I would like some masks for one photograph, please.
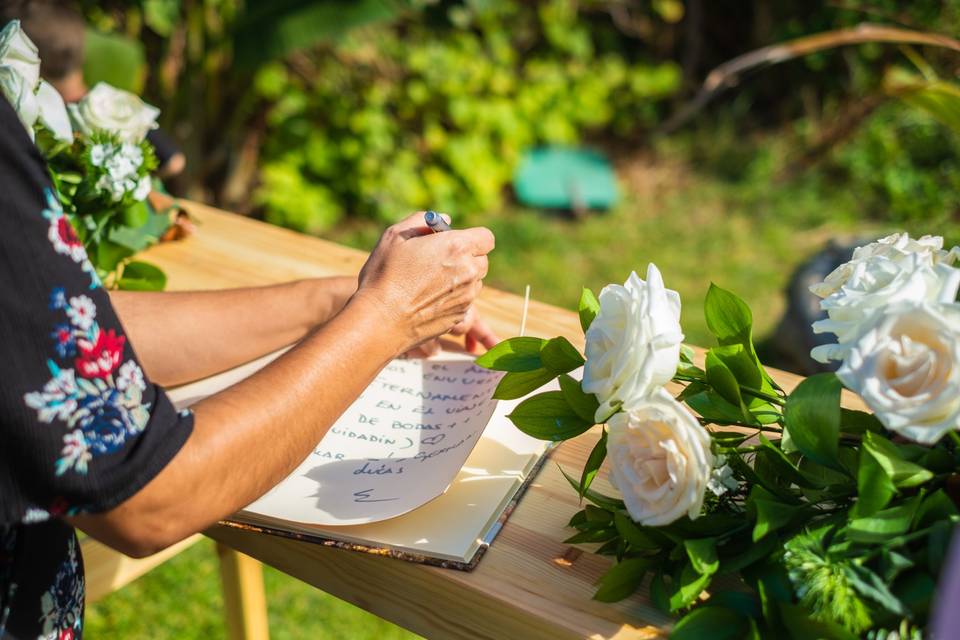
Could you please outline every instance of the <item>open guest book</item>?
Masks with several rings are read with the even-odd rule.
[[[285,480],[223,524],[447,567],[471,570],[498,532],[517,499],[540,466],[549,444],[523,434],[505,417],[519,401],[498,402],[491,397],[502,374],[477,367],[467,354],[445,352],[429,359],[399,359],[391,362],[334,424],[309,455]],[[169,396],[180,409],[252,375],[279,355],[275,353],[224,373],[170,390]]]

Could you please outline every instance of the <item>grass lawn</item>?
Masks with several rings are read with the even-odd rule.
[[[683,325],[689,342],[706,345],[709,338],[702,315],[702,301],[710,281],[739,293],[752,306],[759,340],[774,327],[784,307],[782,291],[793,269],[835,235],[879,234],[887,229],[859,222],[857,203],[844,192],[825,193],[804,182],[780,185],[756,175],[738,181],[699,173],[666,153],[658,158],[620,163],[619,170],[625,198],[616,210],[577,221],[559,215],[515,208],[489,215],[454,213],[456,225],[486,224],[495,231],[498,241],[488,280],[489,285],[519,293],[529,283],[535,298],[573,309],[583,285],[597,290],[608,282],[622,282],[632,269],[644,275],[648,261],[657,263],[668,287],[679,290],[683,301]],[[89,638],[216,638],[225,636],[215,554],[211,543],[205,541],[88,610]],[[277,640],[299,638],[391,639],[414,636],[350,605],[315,590],[273,570],[265,570],[272,637]],[[328,235],[332,239],[369,250],[380,231],[379,224],[356,222]],[[943,231],[910,229],[914,233]]]

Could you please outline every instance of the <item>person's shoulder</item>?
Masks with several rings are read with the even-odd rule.
[[[0,97],[0,163],[7,165],[14,163],[21,164],[28,163],[34,166],[43,166],[44,160],[39,150],[31,139],[25,127],[19,118],[14,108],[7,99]]]

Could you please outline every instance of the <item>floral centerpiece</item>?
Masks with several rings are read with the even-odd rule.
[[[144,103],[135,95],[103,83],[97,84],[80,102],[66,106],[55,88],[40,78],[40,60],[37,49],[14,19],[0,31],[0,89],[45,157],[59,202],[71,224],[60,229],[59,242],[67,246],[83,245],[98,275],[107,285],[125,289],[163,289],[166,279],[163,272],[151,264],[130,259],[133,255],[158,239],[169,226],[169,216],[152,211],[147,201],[152,185],[150,174],[158,165],[152,145],[146,139],[147,132],[155,127],[159,110]]]
[[[828,316],[813,329],[836,334],[838,340],[813,352],[818,359],[840,361],[838,372],[809,376],[787,392],[768,374],[753,348],[751,311],[739,297],[712,284],[706,296],[705,321],[718,342],[700,363],[682,342],[679,294],[666,288],[657,267],[649,265],[645,281],[633,273],[623,285],[608,285],[597,297],[585,288],[578,307],[585,336],[585,358],[565,339],[515,338],[502,342],[478,360],[482,366],[506,372],[495,393],[499,399],[519,398],[556,379],[560,389],[529,396],[509,416],[522,432],[556,442],[579,436],[598,424],[605,425],[579,477],[566,477],[587,505],[568,522],[577,531],[567,543],[600,543],[597,552],[618,560],[600,580],[595,599],[615,602],[647,583],[652,602],[666,612],[683,614],[671,632],[674,638],[921,638],[940,571],[956,521],[960,455],[960,324],[958,249],[944,251],[942,238],[894,235],[857,249],[852,258],[813,288]],[[604,460],[618,495],[604,495],[591,486]],[[841,402],[844,387],[858,395],[869,411],[856,410],[853,396]],[[582,381],[569,375],[582,366]]]

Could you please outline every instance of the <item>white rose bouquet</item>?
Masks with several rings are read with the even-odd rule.
[[[837,335],[837,343],[815,350],[814,356],[839,360],[838,372],[808,377],[787,393],[764,370],[752,343],[752,316],[746,304],[732,293],[711,284],[705,302],[706,323],[719,342],[694,363],[694,351],[681,344],[679,295],[665,287],[659,271],[651,264],[645,280],[632,273],[624,285],[605,286],[598,298],[585,288],[578,307],[585,336],[585,358],[567,339],[514,338],[503,342],[478,359],[479,365],[506,372],[494,395],[502,399],[517,399],[558,378],[560,390],[536,394],[522,401],[509,416],[519,429],[537,438],[560,441],[576,437],[605,422],[579,478],[564,475],[587,504],[568,524],[577,530],[567,543],[598,543],[597,553],[614,556],[618,562],[600,579],[596,600],[619,601],[646,583],[653,603],[667,612],[684,614],[672,629],[672,638],[921,638],[948,543],[960,513],[960,323],[958,249],[944,251],[942,238],[896,234],[861,248],[823,282],[813,287],[829,317],[814,328]],[[842,387],[858,394],[871,413],[841,407]],[[617,496],[601,493],[592,486],[603,464]],[[580,382],[570,374],[583,367]]]
[[[155,126],[159,110],[142,102],[137,96],[102,83],[97,84],[79,103],[66,106],[57,91],[39,77],[40,65],[37,49],[14,19],[0,31],[0,88],[46,159],[58,197],[54,200],[63,210],[77,238],[65,239],[82,243],[98,276],[108,285],[128,289],[163,289],[166,279],[162,271],[151,264],[129,260],[134,253],[157,241],[169,225],[169,217],[150,208],[147,197],[152,188],[151,173],[158,165],[152,145],[144,137]]]

